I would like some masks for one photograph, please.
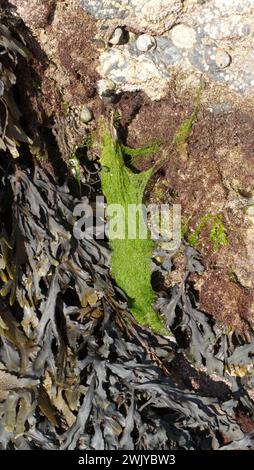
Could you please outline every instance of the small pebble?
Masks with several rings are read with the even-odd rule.
[[[93,114],[91,110],[88,107],[84,106],[81,111],[80,115],[80,119],[83,123],[87,123],[91,121],[93,118]]]
[[[172,42],[173,42],[176,47],[189,49],[193,47],[196,41],[196,33],[194,29],[186,25],[182,24],[178,24],[172,28],[171,35]]]
[[[146,52],[156,47],[156,41],[153,37],[148,34],[143,34],[139,36],[136,41],[136,46],[139,51]]]
[[[124,31],[121,27],[117,27],[114,32],[109,41],[109,44],[116,45],[122,44],[124,40]]]
[[[225,50],[219,49],[216,52],[215,60],[217,67],[222,68],[222,69],[228,67],[231,63],[231,57]]]

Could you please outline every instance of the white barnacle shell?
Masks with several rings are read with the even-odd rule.
[[[136,41],[136,46],[138,50],[142,52],[146,52],[156,47],[156,41],[154,37],[148,34],[143,34],[139,36]]]
[[[190,49],[193,47],[196,41],[196,33],[194,29],[194,28],[184,24],[178,24],[172,28],[171,35],[171,37],[172,41],[176,47]]]

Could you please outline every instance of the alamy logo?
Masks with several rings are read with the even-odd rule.
[[[84,238],[101,240],[107,238],[110,240],[139,239],[150,239],[160,241],[164,249],[171,250],[177,249],[181,243],[181,206],[177,204],[171,206],[167,204],[151,204],[147,206],[143,204],[139,205],[131,204],[124,206],[120,204],[112,204],[106,206],[104,196],[97,196],[96,199],[95,207],[90,204],[86,198],[74,208],[73,214],[76,219],[73,230],[74,237],[79,240]]]

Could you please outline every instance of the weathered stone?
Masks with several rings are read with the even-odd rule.
[[[80,115],[80,119],[83,123],[87,123],[91,121],[93,118],[93,114],[91,110],[86,106],[84,106],[81,110]]]
[[[166,66],[173,65],[171,66],[176,65],[182,62],[183,60],[183,53],[182,49],[176,47],[170,39],[165,37],[161,37],[157,38],[157,49],[155,53],[154,52],[155,60],[158,58],[158,61],[165,62]]]
[[[98,81],[97,86],[98,91],[100,98],[104,100],[106,102],[111,103],[115,102],[116,98],[116,87],[115,83],[111,80],[107,79],[103,79]]]
[[[103,94],[111,92],[112,93],[115,91],[116,87],[113,81],[108,79],[101,79],[103,80],[99,80],[97,84],[98,90],[99,95],[103,95]]]

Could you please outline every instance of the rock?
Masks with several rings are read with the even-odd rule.
[[[156,53],[157,56],[159,54],[166,66],[180,64],[183,59],[183,50],[176,47],[168,37],[158,37],[156,40],[157,44]]]
[[[113,45],[117,45],[125,43],[124,42],[124,36],[125,36],[123,28],[119,27],[117,27],[114,32],[109,41],[109,44]]]
[[[142,52],[146,52],[156,47],[156,40],[151,36],[147,34],[143,34],[139,36],[136,41],[136,46],[138,50]]]
[[[254,37],[253,32],[254,0],[214,0],[204,1],[190,0],[183,2],[172,0],[128,0],[116,3],[109,0],[100,0],[101,8],[99,9],[99,0],[82,0],[83,8],[103,20],[106,25],[120,34],[119,28],[125,32],[125,27],[134,29],[136,36],[130,33],[128,43],[120,48],[110,48],[110,54],[104,55],[104,48],[101,54],[99,72],[103,78],[110,78],[117,85],[117,92],[135,90],[142,90],[154,99],[160,99],[165,89],[165,81],[170,81],[171,76],[175,76],[176,66],[183,74],[178,74],[178,79],[183,81],[183,87],[188,87],[193,76],[199,77],[199,72],[204,73],[208,80],[220,83],[242,96],[253,93],[254,89]],[[151,90],[152,83],[160,89]],[[142,67],[135,73],[134,66]],[[113,34],[112,41],[118,41],[120,36],[115,39]],[[138,55],[141,63],[136,64]]]
[[[231,63],[231,57],[225,50],[219,49],[216,52],[215,59],[217,67],[222,68],[222,69],[228,67]]]
[[[196,41],[196,33],[194,29],[189,26],[183,24],[179,24],[175,26],[174,26],[171,32],[171,38],[173,43],[176,47],[183,48],[191,49],[194,45]]]
[[[93,118],[93,114],[91,110],[86,106],[84,106],[81,110],[80,116],[80,120],[84,123],[86,123],[90,122]]]
[[[105,84],[109,81],[114,83],[117,90],[117,93],[121,91],[130,91],[143,90],[152,100],[159,100],[166,94],[169,78],[166,68],[162,63],[158,68],[151,56],[142,54],[134,54],[126,47],[122,48],[124,49],[112,48],[102,53],[100,57],[100,64],[97,70],[104,80],[99,82],[99,90],[100,96],[105,95],[108,90]]]
[[[82,8],[97,19],[102,20],[117,20],[118,25],[126,26],[141,31],[146,31],[153,34],[161,34],[169,29],[174,24],[183,8],[183,0],[124,0],[120,1],[104,0],[78,0]]]

